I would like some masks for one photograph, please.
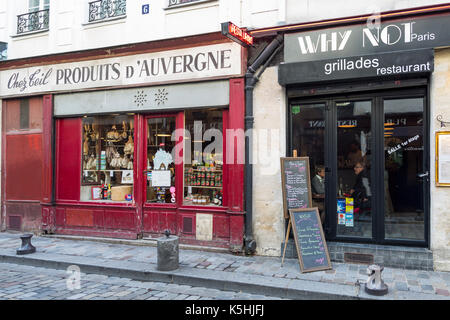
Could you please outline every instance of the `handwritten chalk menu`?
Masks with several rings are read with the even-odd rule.
[[[327,247],[318,210],[317,208],[308,208],[306,209],[293,209],[289,210],[299,262],[302,273],[323,270],[331,269],[331,264]]]
[[[283,204],[285,219],[289,218],[288,210],[290,209],[305,208],[312,207],[312,200],[310,180],[309,157],[287,157],[285,158],[281,158],[281,164]]]

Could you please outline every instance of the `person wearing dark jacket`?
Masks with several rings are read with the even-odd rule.
[[[321,222],[324,223],[325,217],[324,199],[325,197],[325,186],[324,182],[325,176],[325,168],[322,166],[316,166],[315,172],[316,174],[313,178],[311,182],[312,195],[313,199],[313,205],[318,207],[319,212],[320,214]]]
[[[359,209],[361,212],[365,209],[369,209],[370,205],[371,191],[369,183],[369,176],[367,171],[363,162],[357,162],[354,167],[354,170],[356,177],[355,183],[353,187],[350,191],[351,195],[354,200],[354,207]]]
[[[313,178],[311,184],[313,193],[316,194],[320,195],[325,193],[324,179],[325,177],[325,170],[323,166],[317,166],[315,171],[316,175]]]

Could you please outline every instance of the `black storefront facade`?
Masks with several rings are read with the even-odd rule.
[[[316,28],[300,25],[267,29],[260,33],[276,32],[284,34],[284,53],[278,66],[278,83],[285,91],[286,154],[280,156],[309,156],[311,177],[317,176],[322,181],[324,190],[313,189],[313,203],[322,213],[324,229],[332,260],[339,262],[377,263],[388,266],[424,269],[434,269],[433,244],[448,254],[448,248],[440,245],[432,237],[433,233],[442,232],[434,227],[440,222],[433,218],[432,193],[437,188],[433,185],[435,153],[434,142],[436,110],[430,101],[436,100],[432,73],[443,66],[435,64],[435,53],[450,45],[450,39],[445,31],[450,22],[450,15],[445,10],[423,15],[399,13],[382,14],[376,17],[360,17],[316,24],[331,26]],[[296,256],[292,238],[288,243],[287,255]],[[437,201],[446,201],[447,194]],[[353,21],[352,25],[343,21]]]

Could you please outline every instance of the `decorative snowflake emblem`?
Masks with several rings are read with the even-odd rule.
[[[135,102],[137,106],[142,106],[148,101],[146,100],[147,94],[144,93],[144,90],[139,91],[139,89],[137,93],[134,97],[135,99],[134,104]]]
[[[167,97],[168,93],[164,88],[162,89],[158,89],[158,91],[159,92],[155,93],[155,101],[158,105],[163,104],[169,99]]]

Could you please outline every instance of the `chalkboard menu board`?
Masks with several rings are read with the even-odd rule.
[[[302,273],[307,272],[331,269],[331,264],[327,247],[318,210],[317,208],[307,208],[305,209],[293,209],[289,210],[297,251],[299,261],[301,270]]]
[[[312,201],[310,177],[309,158],[307,157],[286,157],[281,159],[281,173],[284,215],[286,219],[290,217],[288,211],[290,209],[305,208],[312,207]]]

